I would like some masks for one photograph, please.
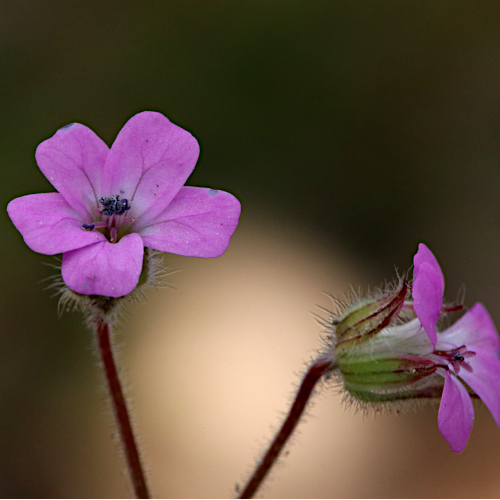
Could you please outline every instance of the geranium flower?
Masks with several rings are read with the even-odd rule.
[[[58,192],[28,195],[12,200],[6,210],[31,250],[47,255],[62,254],[62,277],[68,287],[79,294],[118,297],[127,295],[137,286],[143,265],[144,247],[194,257],[218,257],[225,251],[237,226],[241,208],[238,200],[227,192],[206,188],[183,186],[199,159],[198,141],[188,132],[172,123],[160,113],[146,111],[133,116],[125,125],[110,148],[91,130],[83,125],[75,123],[62,128],[52,137],[38,145],[36,158],[39,168]]]
[[[414,300],[414,309],[433,345],[433,349],[428,345],[424,355],[436,363],[438,374],[445,378],[438,415],[438,427],[454,452],[461,452],[466,446],[474,422],[474,410],[470,394],[481,399],[489,409],[498,426],[500,427],[500,343],[498,333],[486,309],[480,303],[476,304],[461,318],[449,328],[437,334],[435,327],[443,301],[444,277],[437,261],[428,248],[421,244],[414,260],[415,271],[412,293]],[[419,279],[423,273],[425,279]]]
[[[440,359],[446,366],[444,387],[438,415],[438,425],[440,431],[454,452],[461,452],[466,446],[474,420],[474,410],[470,395],[479,397],[490,411],[496,423],[500,428],[500,348],[498,334],[489,314],[481,304],[477,304],[451,327],[438,335],[438,342],[431,356]]]
[[[339,379],[352,399],[367,403],[383,403],[420,398],[441,398],[438,416],[438,428],[454,452],[460,452],[465,448],[473,425],[474,411],[471,397],[478,397],[485,403],[500,428],[500,345],[497,331],[485,308],[480,304],[474,305],[464,316],[443,332],[436,331],[436,324],[441,314],[447,310],[443,305],[444,277],[435,256],[422,243],[414,259],[414,277],[411,300],[405,300],[408,284],[402,282],[395,291],[380,298],[362,302],[349,309],[336,320],[332,334],[333,356],[338,366]],[[411,308],[416,313],[415,318],[405,322],[405,316]]]

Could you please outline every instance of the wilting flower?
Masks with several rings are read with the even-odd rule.
[[[116,297],[127,295],[137,286],[143,265],[144,247],[186,256],[217,257],[224,252],[237,225],[241,209],[239,201],[229,193],[212,189],[184,186],[198,159],[199,147],[195,137],[156,112],[141,112],[125,124],[110,149],[92,130],[83,125],[75,123],[62,128],[52,137],[38,145],[36,158],[39,168],[58,192],[28,195],[12,200],[7,208],[10,217],[29,247],[36,252],[49,255],[62,254],[62,277],[69,288],[80,294]]]
[[[408,283],[403,282],[393,291],[381,297],[356,303],[335,319],[331,337],[333,353],[339,377],[351,398],[366,403],[383,403],[420,398],[441,398],[438,419],[439,430],[455,452],[460,452],[465,448],[473,425],[474,411],[471,397],[479,398],[485,403],[500,428],[500,344],[496,328],[482,304],[475,305],[449,328],[441,332],[436,331],[436,325],[441,315],[454,308],[443,307],[444,278],[436,258],[425,245],[421,244],[414,260],[414,279],[410,297]]]

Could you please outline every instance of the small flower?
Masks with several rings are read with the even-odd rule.
[[[496,423],[500,428],[500,345],[497,331],[486,309],[480,304],[476,304],[459,320],[449,328],[438,335],[438,341],[434,350],[429,356],[439,363],[446,364],[444,388],[438,415],[439,430],[448,442],[454,452],[461,452],[466,446],[474,420],[474,411],[470,395],[479,397],[489,409]]]
[[[441,315],[458,308],[443,307],[444,278],[436,258],[425,245],[421,244],[414,260],[414,277],[411,295],[408,299],[408,282],[399,283],[396,290],[378,298],[357,302],[335,320],[330,338],[333,357],[338,368],[335,373],[352,399],[366,404],[418,399],[441,398],[438,416],[438,428],[454,452],[460,452],[465,448],[473,425],[474,413],[471,397],[478,397],[485,403],[500,428],[500,344],[496,328],[482,304],[475,305],[449,328],[441,332],[435,329]]]
[[[184,186],[199,157],[199,145],[191,134],[172,123],[160,113],[146,111],[133,116],[125,125],[110,148],[88,127],[75,123],[61,128],[55,135],[38,146],[36,154],[37,165],[58,192],[28,195],[12,200],[7,208],[10,217],[30,248],[39,253],[50,255],[62,253],[62,277],[69,288],[80,294],[119,297],[129,294],[137,286],[143,265],[144,248],[197,257],[217,257],[224,253],[237,226],[241,208],[239,201],[229,193],[212,189]]]

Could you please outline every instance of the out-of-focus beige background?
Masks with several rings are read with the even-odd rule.
[[[220,259],[204,260],[165,255],[165,263],[178,272],[168,276],[172,288],[150,293],[146,303],[130,305],[117,334],[121,366],[155,497],[232,497],[236,482],[241,485],[286,412],[306,364],[318,349],[321,330],[313,314],[332,304],[324,292],[340,295],[352,286],[374,286],[409,268],[418,243],[424,240],[437,255],[446,274],[448,298],[455,299],[465,284],[467,305],[482,300],[498,324],[500,293],[500,3],[492,1],[235,1],[68,2],[32,0],[0,3],[0,193],[3,205],[16,196],[53,190],[34,164],[34,148],[61,126],[76,121],[92,127],[109,145],[127,118],[144,109],[159,110],[199,138],[202,155],[189,184],[230,190],[243,202],[241,222],[228,251]],[[4,213],[0,214],[0,497],[126,497],[132,494],[115,431],[103,381],[88,332],[77,313],[57,317],[57,300],[45,289],[54,258],[31,253]],[[436,407],[426,407],[415,413],[366,418],[340,406],[341,396],[323,389],[285,457],[260,494],[269,497],[499,497],[500,434],[486,408],[479,406],[469,445],[461,455],[453,454],[438,432]]]

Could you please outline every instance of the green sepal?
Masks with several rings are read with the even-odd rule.
[[[340,318],[338,323],[335,327],[335,334],[337,341],[335,352],[335,356],[339,358],[346,354],[351,353],[355,345],[366,341],[384,328],[390,325],[392,321],[396,319],[402,306],[407,293],[407,283],[403,282],[400,289],[380,299],[375,299],[368,302],[363,302],[354,309],[347,312]]]
[[[136,288],[139,287],[147,282],[149,277],[149,261],[150,257],[149,254],[150,250],[148,248],[144,248],[143,261],[143,263],[141,271],[138,282]]]
[[[351,358],[340,361],[339,367],[344,379],[346,389],[351,392],[354,390],[368,391],[380,389],[386,389],[390,386],[394,386],[405,385],[416,382],[422,378],[430,375],[436,371],[437,367],[436,363],[430,360],[408,355],[403,356],[379,358],[375,359],[365,358]]]

